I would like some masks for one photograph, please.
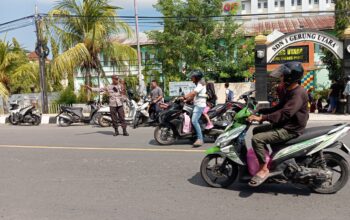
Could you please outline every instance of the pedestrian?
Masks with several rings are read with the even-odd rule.
[[[225,93],[226,97],[225,102],[232,102],[234,99],[234,93],[233,91],[229,89],[229,83],[225,83],[225,90],[226,88]]]
[[[333,80],[332,83],[328,97],[330,101],[330,107],[328,112],[332,112],[330,113],[335,114],[337,109],[339,99],[341,91],[341,87],[338,82],[337,82]]]
[[[119,80],[118,76],[113,75],[112,78],[112,84],[108,85],[104,88],[93,88],[87,85],[85,87],[91,91],[98,92],[104,92],[108,94],[109,98],[109,103],[111,116],[112,120],[112,124],[115,131],[114,136],[118,136],[119,135],[118,126],[119,126],[118,121],[119,121],[123,130],[123,136],[129,136],[129,133],[127,131],[127,127],[125,119],[125,114],[123,106],[124,101],[125,102],[126,98],[124,94],[124,89]]]
[[[150,117],[152,116],[151,120],[155,120],[157,116],[160,111],[160,104],[163,102],[164,98],[162,89],[158,86],[158,84],[156,80],[152,80],[151,85],[151,90],[150,94],[151,98],[150,111]]]

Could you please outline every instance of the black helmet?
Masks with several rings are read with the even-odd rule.
[[[199,81],[204,77],[204,75],[202,71],[198,70],[192,70],[189,74],[190,77],[188,78],[190,78],[194,77],[195,78]]]
[[[301,81],[301,80],[303,77],[304,73],[304,69],[301,62],[289,62],[281,65],[270,74],[270,76],[278,78],[282,76],[284,77],[284,82],[287,86],[292,84],[293,83]]]

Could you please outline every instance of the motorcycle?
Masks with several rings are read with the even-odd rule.
[[[10,106],[10,115],[8,119],[8,120],[12,125],[25,124],[31,124],[36,126],[40,125],[41,121],[41,115],[42,115],[35,107],[35,106],[30,105],[22,108],[21,109],[17,103],[11,103]]]
[[[176,98],[174,102],[168,109],[164,111],[159,114],[159,124],[156,128],[154,132],[154,137],[157,142],[161,145],[170,145],[174,143],[178,139],[195,139],[195,133],[194,129],[188,133],[183,133],[184,119],[184,114],[187,114],[190,118],[193,112],[194,106],[185,103]],[[200,122],[204,137],[217,137],[224,132],[224,130],[230,122],[226,121],[220,121],[218,120],[212,121],[214,126],[212,129],[205,129],[206,124],[204,116],[202,115]],[[210,119],[218,118],[222,116],[226,111],[232,108],[232,103],[229,102],[222,105],[218,105],[212,108],[208,113]]]
[[[270,154],[269,166],[270,172],[269,178],[263,183],[288,183],[305,185],[315,192],[324,194],[335,193],[345,186],[349,177],[349,166],[346,159],[338,152],[333,149],[337,149],[342,151],[349,155],[350,151],[348,147],[339,140],[347,135],[350,129],[347,123],[330,126],[325,126],[305,129],[304,134],[283,144],[269,147],[277,150]],[[210,148],[206,151],[206,155],[202,161],[200,169],[201,176],[209,186],[224,188],[229,186],[238,178],[239,182],[247,183],[254,174],[249,171],[249,161],[247,157],[249,150],[245,143],[245,137],[251,123],[247,122],[247,118],[253,114],[254,104],[250,103],[235,115],[234,121],[217,139],[214,147]]]
[[[130,100],[130,101],[125,102],[124,109],[125,109],[126,117],[125,119],[127,123],[133,122],[134,119],[136,114],[137,108],[137,104],[134,100]],[[110,112],[109,111],[102,114],[102,115],[98,120],[98,124],[102,127],[110,127],[112,124],[112,120]],[[109,110],[109,107],[108,108]]]
[[[73,123],[84,123],[88,124],[91,123],[91,122],[98,110],[98,108],[95,102],[89,102],[88,105],[92,108],[88,117],[83,116],[83,108],[79,107],[73,107],[61,106],[61,108],[60,113],[55,117],[58,118],[58,122],[59,126],[64,127],[70,126]]]

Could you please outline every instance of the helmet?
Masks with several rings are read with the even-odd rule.
[[[289,62],[281,65],[270,74],[270,76],[277,78],[281,77],[282,75],[284,78],[284,82],[287,86],[297,82],[301,81],[302,78],[304,74],[304,69],[301,62]]]
[[[204,77],[204,75],[202,71],[198,70],[192,70],[189,74],[190,77],[188,78],[190,78],[194,77],[195,78],[199,81]]]

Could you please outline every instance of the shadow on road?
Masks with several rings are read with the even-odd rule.
[[[277,184],[266,184],[256,188],[249,187],[247,184],[241,183],[234,183],[234,184],[230,186],[227,190],[232,190],[241,192],[238,195],[242,198],[248,198],[254,194],[256,193],[265,194],[269,194],[277,196],[279,194],[291,195],[296,196],[310,196],[311,194],[310,190],[309,189],[305,187],[301,188],[297,188],[294,186],[290,184],[285,184],[281,185]],[[194,185],[211,188],[204,181],[201,176],[199,172],[198,172],[191,178],[187,181]]]
[[[86,135],[97,134],[101,134],[111,136],[113,136],[114,132],[112,131],[98,131],[94,132],[84,133],[77,134],[75,135],[80,136]]]

